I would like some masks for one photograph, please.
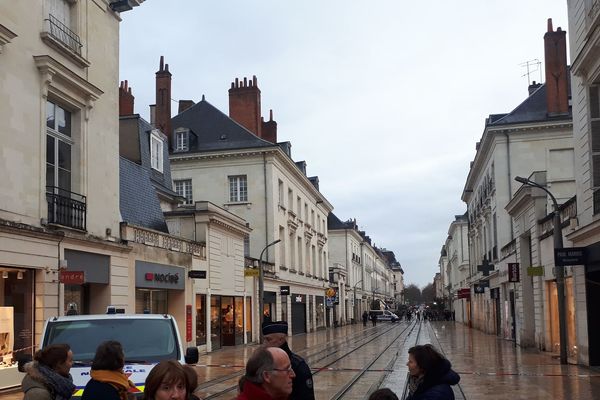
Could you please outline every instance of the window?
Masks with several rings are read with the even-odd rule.
[[[184,204],[189,205],[193,204],[192,185],[192,179],[187,179],[185,180],[178,180],[174,181],[175,186],[175,190],[179,196],[181,196],[185,198]]]
[[[152,168],[162,173],[163,171],[163,141],[159,133],[160,132],[153,130],[150,136],[151,165]]]
[[[297,215],[300,220],[302,218],[301,209],[302,202],[300,196],[298,196],[297,199]]]
[[[46,107],[47,144],[46,159],[46,186],[49,188],[58,188],[65,191],[71,192],[71,148],[73,144],[71,128],[71,113],[59,106],[47,100]],[[60,195],[65,195],[67,194],[56,193]]]
[[[250,237],[249,235],[245,235],[244,240],[244,256],[246,257],[250,257]]]
[[[282,180],[278,180],[278,190],[279,202],[279,206],[284,207],[284,185]]]
[[[68,49],[67,55],[75,54],[81,57],[81,49],[82,45],[80,37],[76,33],[77,28],[76,25],[77,19],[76,4],[77,0],[47,0],[47,7],[48,15],[45,21],[46,25],[46,31],[41,38],[46,41],[50,38],[50,43],[55,42],[60,43],[59,50],[63,50],[62,46]]]
[[[292,211],[293,207],[293,198],[294,198],[293,194],[293,190],[289,188],[288,189],[288,207],[289,211]]]
[[[175,151],[188,151],[189,149],[189,131],[187,130],[183,130],[179,131],[175,131]]]
[[[596,214],[600,213],[600,86],[590,86],[589,99],[589,110],[591,130],[591,150],[592,172],[592,187],[594,188],[593,199],[593,213]]]
[[[247,177],[244,175],[240,176],[229,176],[229,202],[248,202],[247,181]]]

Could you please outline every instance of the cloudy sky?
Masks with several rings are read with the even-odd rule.
[[[233,78],[256,75],[262,94],[263,116],[273,109],[280,141],[291,141],[294,160],[306,160],[308,176],[319,175],[321,190],[335,208],[334,213],[343,220],[354,218],[378,246],[394,251],[405,272],[405,282],[426,286],[438,269],[439,253],[454,215],[467,211],[459,198],[487,115],[510,111],[526,98],[528,81],[523,63],[529,60],[543,61],[543,38],[548,18],[553,18],[554,26],[568,31],[566,0],[500,0],[408,1],[309,0],[299,1],[265,0],[146,0],[141,6],[121,15],[120,79],[129,81],[136,98],[136,111],[148,119],[148,105],[154,103],[154,75],[163,54],[173,76],[172,98],[199,101],[204,93],[208,101],[228,114],[228,89]],[[532,72],[530,79],[540,81],[540,72]]]

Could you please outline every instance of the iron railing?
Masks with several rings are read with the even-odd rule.
[[[51,14],[49,14],[49,18],[45,21],[48,21],[48,32],[50,35],[52,37],[63,44],[74,52],[78,55],[81,55],[82,44],[79,36],[68,27]]]
[[[48,223],[61,225],[85,231],[86,229],[86,197],[82,195],[65,190],[58,187],[46,186],[46,195],[48,207]]]

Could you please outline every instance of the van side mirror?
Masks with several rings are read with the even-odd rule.
[[[197,347],[189,347],[186,349],[186,353],[184,358],[186,364],[197,364],[199,360],[199,352]]]

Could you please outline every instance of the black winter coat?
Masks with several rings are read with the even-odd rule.
[[[286,342],[281,347],[288,355],[290,359],[292,368],[296,376],[293,380],[293,388],[289,400],[314,400],[315,398],[313,385],[312,372],[304,359],[292,352]]]
[[[406,400],[456,400],[451,385],[456,385],[460,380],[460,376],[451,369],[451,364],[448,360],[444,360],[438,368],[428,373],[426,373],[424,381],[419,385],[414,393],[406,398]]]
[[[117,390],[115,387],[108,383],[97,381],[92,379],[86,384],[81,400],[121,400],[121,399]]]

